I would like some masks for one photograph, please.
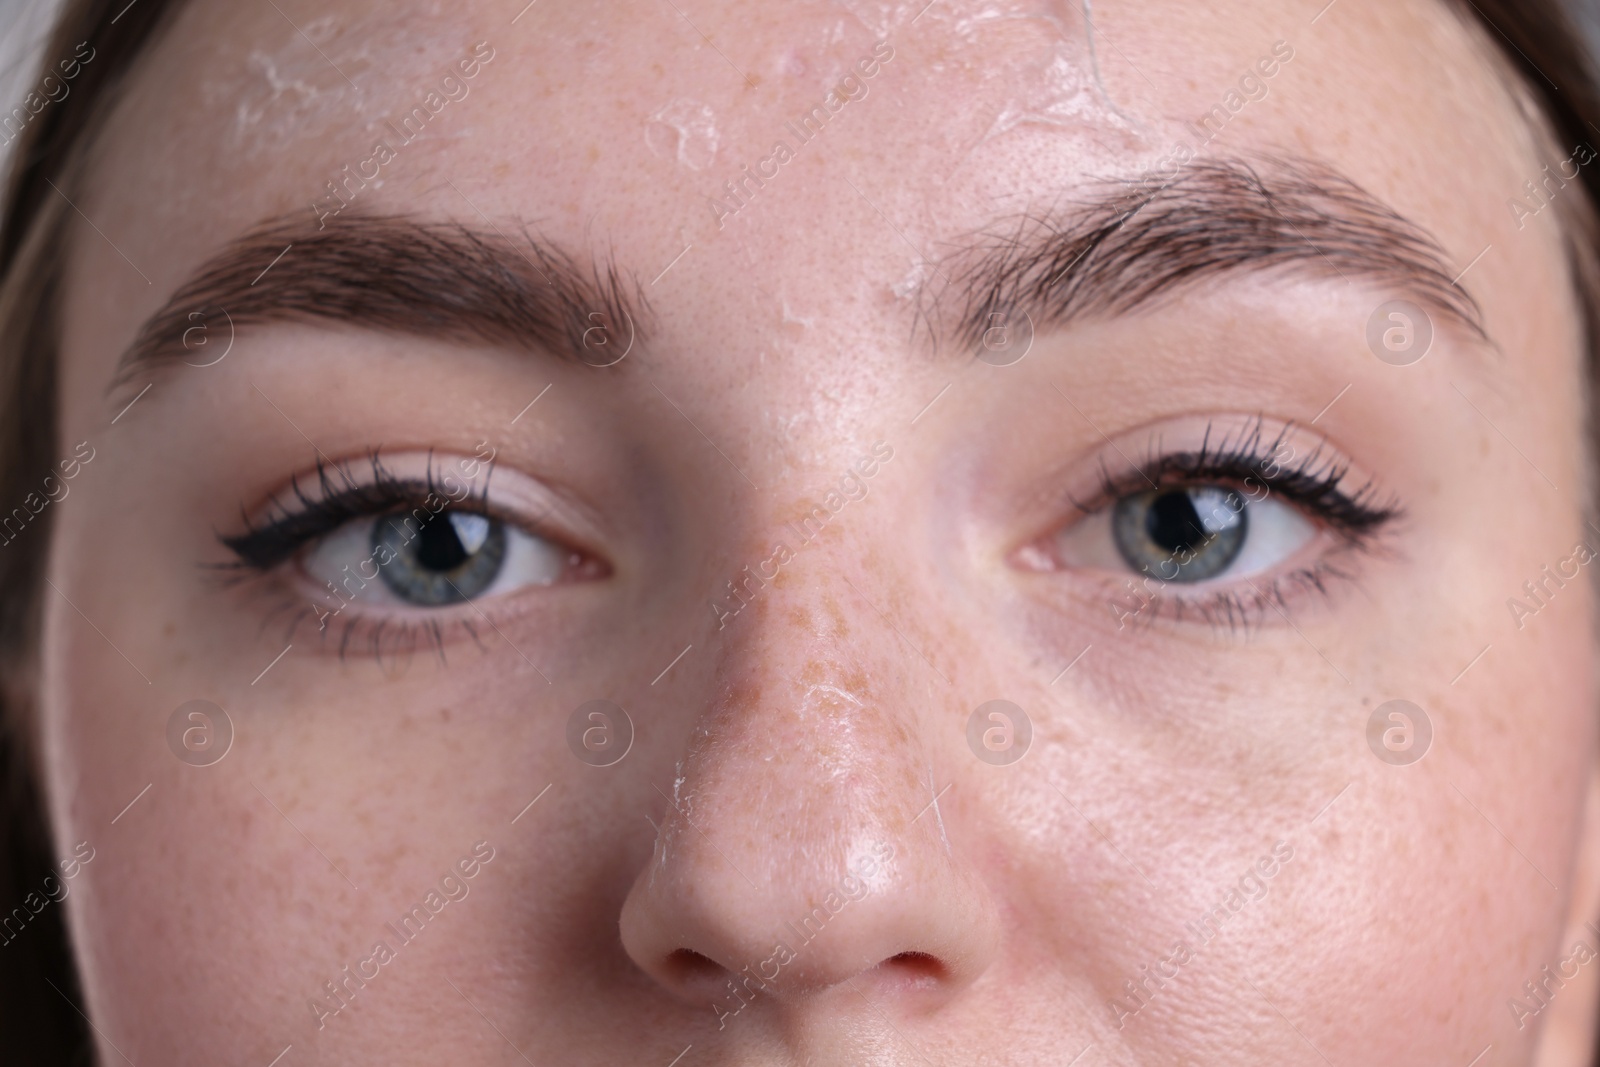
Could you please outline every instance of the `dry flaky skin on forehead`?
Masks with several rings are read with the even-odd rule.
[[[135,1063],[361,1063],[956,1064],[1417,1063],[1534,1063],[1537,1039],[1505,1006],[1600,913],[1594,871],[1590,591],[1570,580],[1517,627],[1505,600],[1583,537],[1579,330],[1553,210],[1522,220],[1507,207],[1545,162],[1476,38],[1435,4],[1386,0],[883,5],[705,0],[609,5],[473,0],[448,5],[195,0],[129,86],[82,187],[63,313],[61,439],[99,449],[54,510],[41,708],[52,813],[62,839],[98,849],[68,901],[95,1025]],[[370,620],[347,644],[293,628],[295,575],[217,583],[242,505],[315,483],[319,453],[360,471],[373,450],[458,464],[491,451],[510,517],[608,562],[608,579],[487,596],[445,625],[444,656],[396,663],[360,597],[339,618]],[[1302,550],[1350,575],[1237,591],[1247,622],[1131,599],[1135,571],[1049,565],[1060,528],[1146,486],[1105,481],[1165,452],[1247,440],[1263,422],[1379,481],[1402,514],[1367,551],[1326,530]],[[204,264],[231,247],[222,275],[247,318],[228,357],[132,368],[123,396],[106,392],[141,325]],[[499,850],[481,877],[331,1019],[327,985],[481,837]],[[1041,296],[1089,243],[1082,269],[1022,361],[1004,366],[915,331]],[[212,700],[235,719],[234,750],[214,767],[184,765],[165,739],[175,707]],[[1403,294],[1435,308],[1433,349],[1401,367],[1368,346],[1375,308]],[[729,1001],[732,974],[775,959],[772,937],[837,890],[848,902],[758,996]],[[1399,767],[1370,745],[1369,717],[1394,698],[1426,708],[1435,732],[1426,760]],[[602,768],[568,747],[572,714],[598,699],[626,708],[635,729],[626,759]],[[1135,1013],[1127,991],[1234,893],[1253,898]],[[596,307],[640,309],[638,349],[604,371],[583,360]],[[998,705],[1030,717],[1033,747],[1014,765],[986,761],[978,712]],[[1591,964],[1540,1015],[1586,1033],[1600,970]],[[512,472],[570,501],[582,524],[517,503]],[[1239,256],[1208,276],[1170,256],[1176,236]],[[1140,220],[1119,226],[1108,188],[1134,196]],[[1263,277],[1240,251],[1264,245],[1283,270]]]
[[[621,177],[633,166],[616,155],[676,161],[689,181],[671,181],[673,226],[686,244],[725,236],[713,203],[789,134],[787,127],[816,106],[870,53],[879,30],[900,38],[905,52],[861,88],[885,102],[845,106],[828,132],[829,149],[791,143],[796,154],[825,155],[840,188],[838,154],[870,146],[903,159],[904,190],[861,189],[909,242],[885,282],[904,296],[916,288],[938,241],[983,223],[979,211],[1019,212],[1056,198],[1063,183],[1096,175],[1173,166],[1184,144],[1198,153],[1228,151],[1237,134],[1208,143],[1203,118],[1218,111],[1235,132],[1257,122],[1263,107],[1254,93],[1304,92],[1306,76],[1291,61],[1270,79],[1255,72],[1275,44],[1268,34],[1194,77],[1193,102],[1178,106],[1149,99],[1151,79],[1170,80],[1160,68],[1135,62],[1104,28],[1093,34],[1081,5],[939,3],[923,9],[873,7],[844,12],[832,3],[792,8],[783,26],[729,67],[683,18],[661,19],[679,63],[695,67],[693,92],[667,91],[649,65],[625,61],[628,45],[600,12],[578,19],[569,56],[556,66],[518,54],[531,43],[526,20],[513,27],[479,9],[386,11],[380,6],[325,14],[310,4],[238,13],[196,4],[193,36],[211,42],[167,59],[150,96],[198,102],[169,116],[192,153],[164,163],[166,189],[210,185],[217,203],[248,193],[250,169],[268,163],[285,171],[275,203],[255,205],[255,219],[327,199],[330,182],[371,160],[379,138],[397,149],[395,131],[478,40],[505,55],[464,87],[473,98],[449,103],[397,166],[385,166],[360,194],[366,204],[382,204],[372,193],[399,179],[403,196],[432,192],[446,210],[475,216],[484,205],[477,193],[510,172],[470,165],[487,145],[472,132],[486,95],[516,96],[530,79],[547,83],[535,98],[549,100],[578,101],[577,84],[617,88],[616,104],[632,111],[639,139],[633,144],[540,138],[551,150]],[[1432,25],[1399,31],[1433,49],[1450,46],[1449,35]],[[1035,173],[1032,192],[1008,178],[1019,166]],[[541,216],[571,202],[553,188]],[[529,159],[532,175],[559,169]],[[247,32],[230,32],[240,19],[250,19]],[[357,94],[339,71],[362,81]]]
[[[185,18],[195,24],[188,37],[208,42],[179,56],[156,76],[166,82],[163,95],[199,105],[181,109],[175,121],[192,126],[194,118],[225,129],[220,170],[244,173],[320,143],[340,146],[344,157],[328,169],[336,175],[350,161],[361,162],[373,141],[390,137],[402,117],[444,78],[474,42],[506,37],[505,26],[492,32],[487,19],[438,5],[418,5],[397,11],[386,5],[357,5],[326,13],[306,4],[222,11],[200,3]],[[819,101],[844,78],[855,77],[856,62],[875,38],[887,40],[915,31],[935,47],[923,58],[923,75],[959,92],[969,106],[957,121],[940,122],[934,136],[948,148],[939,170],[948,175],[989,141],[1019,127],[1046,127],[1087,145],[1137,146],[1142,124],[1121,112],[1104,90],[1088,18],[1078,4],[941,3],[920,9],[855,6],[841,16],[834,5],[818,4],[787,31],[791,40],[813,42],[775,50],[751,66],[755,74]],[[668,97],[642,119],[645,141],[656,154],[697,172],[712,167],[720,142],[715,107],[694,97]],[[469,119],[454,114],[432,133],[434,150],[446,150],[443,142],[469,136]],[[671,27],[686,45],[705,47],[688,26]],[[324,195],[325,177],[312,191]]]
[[[891,4],[861,0],[836,0],[877,37],[891,40],[925,21],[927,32],[943,37],[941,51],[929,66],[936,74],[977,73],[982,79],[977,88],[985,108],[994,114],[979,143],[1025,122],[1056,126],[1083,136],[1105,135],[1115,131],[1126,134],[1136,124],[1120,113],[1107,94],[1101,75],[1089,0],[1025,0]]]
[[[476,39],[453,5],[438,2],[404,6],[367,2],[324,13],[287,6],[225,12],[228,21],[248,20],[252,29],[245,34],[207,36],[217,46],[195,91],[208,104],[233,112],[227,149],[256,164],[305,139],[358,130],[376,133],[399,99],[411,89],[443,76]]]
[[[656,154],[672,159],[693,170],[704,170],[715,161],[718,142],[714,113],[710,107],[692,100],[679,98],[664,106],[650,116],[645,128],[646,142]]]

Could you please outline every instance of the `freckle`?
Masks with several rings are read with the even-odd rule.
[[[450,707],[444,707],[440,709],[440,716],[443,721],[447,723],[451,721],[452,717],[452,713]]]
[[[600,155],[597,146],[590,144],[587,154],[588,163],[592,164],[598,162]]]
[[[719,704],[736,715],[747,709],[757,706],[762,696],[762,690],[759,683],[742,681],[728,688]]]
[[[176,632],[176,628],[175,623],[168,621],[163,628],[163,635],[167,637],[172,637]]]
[[[849,637],[850,630],[846,616],[841,609],[837,599],[830,594],[826,597],[825,605],[833,619],[835,636],[842,638]]]

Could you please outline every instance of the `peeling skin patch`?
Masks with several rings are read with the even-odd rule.
[[[878,0],[836,0],[872,33],[888,40],[915,35],[922,47],[930,46],[930,71],[939,76],[954,74],[974,81],[973,94],[985,102],[988,121],[972,140],[973,148],[1021,126],[1049,127],[1078,138],[1138,145],[1144,140],[1140,124],[1119,109],[1106,92],[1089,0],[943,0],[897,3]]]
[[[1130,131],[1131,127],[1109,100],[1099,79],[1092,51],[1086,35],[1080,40],[1071,40],[1063,34],[1047,41],[1034,57],[1020,65],[1007,99],[984,140],[1027,123],[1059,126],[1076,130],[1102,123],[1122,131]]]
[[[438,22],[446,17],[440,4],[419,4],[400,12],[376,2],[342,7],[337,14],[310,15],[307,4],[284,2],[250,13],[248,34],[200,31],[218,40],[248,40],[248,47],[236,47],[209,68],[218,72],[204,79],[200,96],[210,107],[226,107],[232,112],[227,136],[241,158],[277,155],[292,143],[334,137],[352,152],[371,148],[365,142],[384,119],[438,83],[458,56],[489,35],[455,19],[456,33],[439,33]],[[201,5],[184,16],[204,20],[240,17],[229,9],[214,9]]]
[[[800,703],[801,717],[819,737],[819,742],[813,752],[812,760],[827,779],[838,784],[848,783],[856,773],[862,739],[856,725],[866,705],[849,691],[831,684],[808,685]]]
[[[713,110],[707,105],[686,99],[677,99],[653,113],[645,125],[645,139],[648,146],[657,156],[675,160],[682,166],[695,171],[706,169],[715,161],[719,138]]]
[[[899,281],[890,284],[890,290],[895,299],[902,301],[916,299],[925,285],[931,273],[929,266],[926,262],[918,260],[912,266],[908,274]]]
[[[303,128],[307,122],[342,102],[348,107],[346,97],[355,95],[349,86],[325,65],[322,71],[313,71],[308,64],[298,59],[286,60],[282,54],[255,49],[250,52],[244,68],[249,85],[233,93],[237,100],[232,134],[235,145],[251,145],[263,135],[287,141]],[[273,125],[263,130],[266,120],[275,120]]]
[[[983,66],[983,92],[998,102],[991,125],[979,143],[1024,125],[1049,126],[1075,135],[1102,138],[1111,133],[1120,141],[1136,131],[1134,126],[1112,102],[1101,78],[1087,0],[1049,0],[1042,4],[1034,2],[990,4],[952,7],[950,32],[964,46],[984,49],[988,60]]]
[[[291,95],[293,101],[286,106],[292,108],[313,102],[321,90],[296,76],[287,76],[280,72],[274,57],[260,50],[254,50],[250,53],[248,67],[264,81],[268,90],[265,96],[258,95],[253,99],[241,99],[237,106],[235,132],[239,137],[250,131],[267,111],[278,105],[281,97]]]

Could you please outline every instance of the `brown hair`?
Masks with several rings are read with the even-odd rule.
[[[81,65],[67,96],[30,114],[16,141],[0,210],[0,508],[24,499],[57,455],[56,392],[58,310],[72,210],[64,198],[127,77],[152,40],[183,6],[180,0],[68,0],[44,54],[51,64],[72,56],[83,42],[93,49],[93,59]],[[0,909],[38,891],[45,877],[57,874],[36,774],[31,717],[50,519],[47,512],[0,549]],[[1565,147],[1587,142],[1600,128],[1600,97],[1590,56],[1567,5],[1560,0],[1448,0],[1462,18],[1479,26],[1520,82],[1511,91],[1529,97],[1546,122],[1545,138]],[[0,945],[0,1026],[10,1057],[29,1063],[91,1063],[93,1054],[60,907],[46,907],[12,940]],[[1584,312],[1591,398],[1595,393],[1600,286],[1595,282],[1600,240],[1591,221],[1591,205],[1600,203],[1600,166],[1581,170],[1582,197],[1560,201],[1573,279]]]
[[[92,48],[92,60],[81,64],[66,96],[31,115],[14,143],[9,176],[0,205],[0,413],[0,500],[6,509],[23,501],[39,474],[50,470],[56,459],[57,309],[72,211],[61,194],[72,195],[73,177],[122,84],[154,34],[182,6],[179,0],[68,0],[43,55],[52,66],[76,54],[84,41]],[[48,509],[0,549],[0,894],[1,922],[49,877],[59,877],[40,790],[30,710],[36,676],[43,582],[51,522]],[[44,1064],[93,1063],[95,1059],[64,923],[64,908],[51,904],[32,917],[16,936],[0,946],[0,1030],[15,1061]]]

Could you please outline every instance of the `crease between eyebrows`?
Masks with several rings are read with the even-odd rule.
[[[333,322],[444,340],[540,350],[558,358],[582,360],[586,332],[598,325],[621,332],[630,321],[642,336],[653,315],[637,279],[606,259],[584,269],[565,251],[520,230],[520,239],[457,222],[427,221],[404,215],[352,214],[317,228],[295,217],[270,220],[231,242],[205,263],[144,325],[121,359],[111,390],[126,384],[135,372],[191,358],[182,341],[195,313],[225,309],[237,329],[269,322]]]
[[[1488,340],[1478,303],[1451,276],[1448,255],[1432,235],[1331,167],[1308,159],[1262,158],[1198,161],[1173,178],[1104,179],[1063,207],[1010,219],[1007,230],[993,228],[963,241],[941,266],[950,282],[921,302],[917,311],[935,337],[944,332],[941,305],[954,312],[947,332],[964,346],[976,347],[996,315],[1032,314],[1037,329],[1061,328],[1088,317],[1126,315],[1208,280],[1246,272],[1276,272],[1354,280],[1419,300],[1479,339]]]

